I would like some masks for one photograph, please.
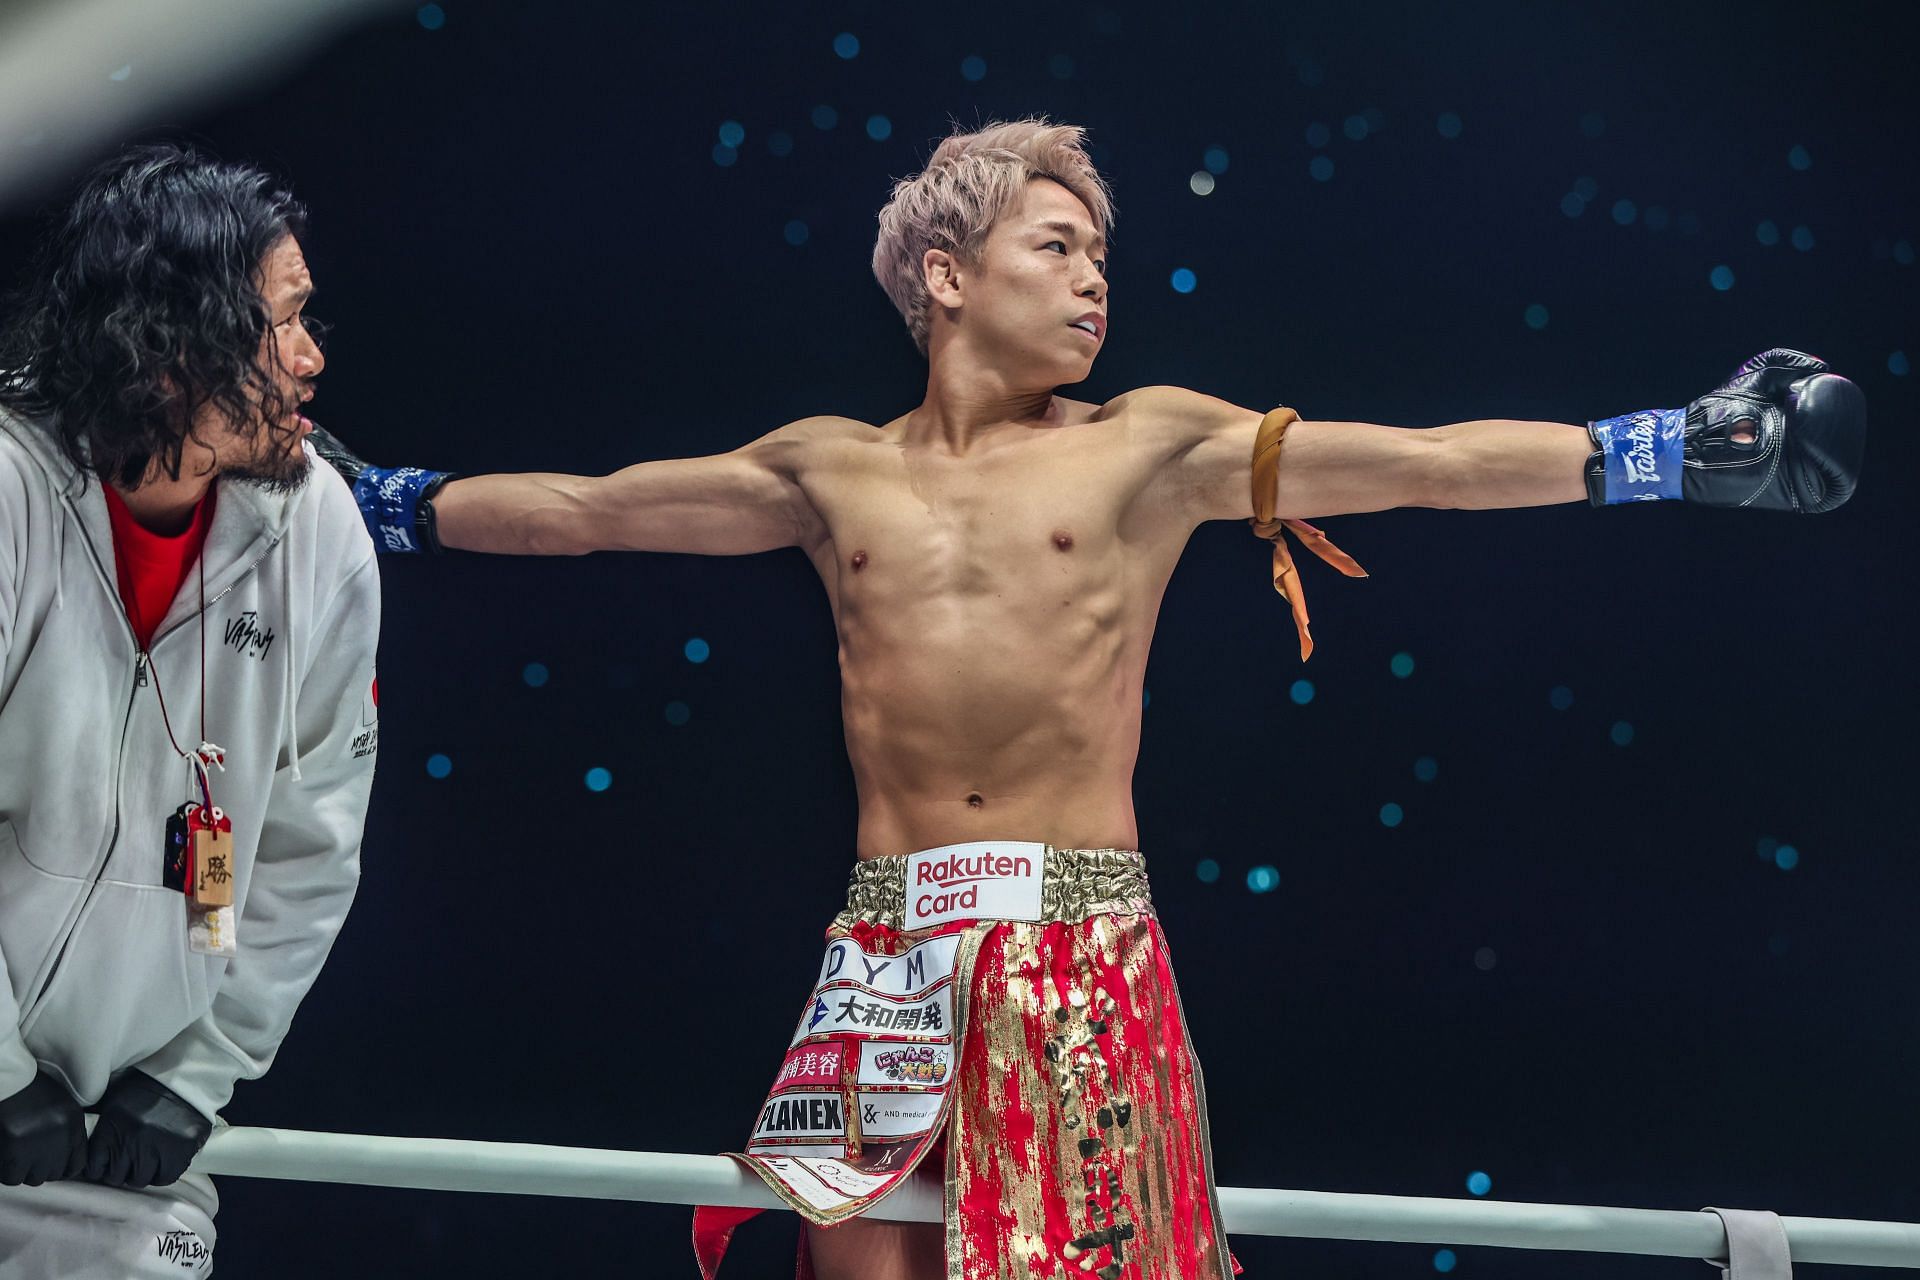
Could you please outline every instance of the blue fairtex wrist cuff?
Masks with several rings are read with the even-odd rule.
[[[1607,504],[1681,498],[1686,408],[1642,411],[1590,423],[1590,436],[1605,458],[1605,500]]]
[[[367,466],[353,484],[353,493],[377,550],[384,552],[422,553],[432,549],[426,542],[421,521],[421,504],[428,491],[448,473],[412,467],[390,468]]]

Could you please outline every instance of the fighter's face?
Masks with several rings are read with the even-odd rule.
[[[982,345],[1019,364],[1036,366],[1055,385],[1080,381],[1088,375],[1107,333],[1106,248],[1085,205],[1065,187],[1046,178],[1031,179],[1020,204],[1006,213],[990,231],[965,294],[966,323],[976,325]]]
[[[274,395],[252,397],[261,417],[241,428],[211,408],[205,411],[198,435],[214,454],[216,470],[226,478],[256,482],[273,489],[288,490],[298,487],[306,478],[310,462],[301,442],[312,428],[298,410],[314,394],[312,382],[324,368],[325,359],[306,325],[303,310],[315,287],[298,242],[290,235],[280,240],[261,262],[261,294],[268,308],[268,325],[256,360]]]

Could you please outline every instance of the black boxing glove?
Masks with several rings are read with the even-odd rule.
[[[1819,358],[1789,349],[1771,349],[1746,361],[1725,385],[1680,409],[1643,411],[1588,424],[1595,450],[1586,467],[1587,488],[1592,505],[1676,498],[1707,505],[1818,513],[1838,508],[1851,496],[1860,470],[1865,436],[1865,399],[1853,382],[1834,374]]]
[[[441,552],[432,503],[434,493],[457,474],[411,467],[387,468],[374,466],[361,459],[333,435],[309,420],[311,430],[308,438],[318,455],[331,464],[348,482],[377,551],[404,553]]]
[[[86,1149],[85,1176],[88,1180],[129,1188],[169,1184],[179,1179],[211,1135],[212,1122],[189,1103],[148,1074],[131,1068],[111,1083],[98,1105],[99,1118]]]
[[[87,1139],[83,1113],[65,1086],[43,1071],[23,1089],[0,1102],[0,1184],[37,1186],[45,1182],[78,1177],[86,1165]]]

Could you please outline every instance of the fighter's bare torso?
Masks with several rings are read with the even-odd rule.
[[[1180,442],[1136,396],[1099,406],[1057,398],[1043,423],[1010,423],[980,435],[960,457],[940,445],[908,441],[904,418],[879,429],[845,419],[815,419],[791,470],[818,522],[805,547],[828,592],[838,633],[846,740],[859,794],[858,855],[873,857],[980,838],[1033,839],[1064,846],[1137,846],[1130,782],[1139,744],[1145,666],[1161,596],[1197,518],[1165,465]]]

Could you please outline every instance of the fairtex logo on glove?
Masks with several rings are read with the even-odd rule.
[[[918,852],[907,856],[905,929],[913,930],[965,919],[1039,920],[1041,901],[1041,871],[1046,845],[1032,842],[971,842]]]
[[[1681,498],[1686,409],[1641,411],[1592,423],[1592,434],[1605,450],[1606,501],[1610,504],[1622,502]]]

